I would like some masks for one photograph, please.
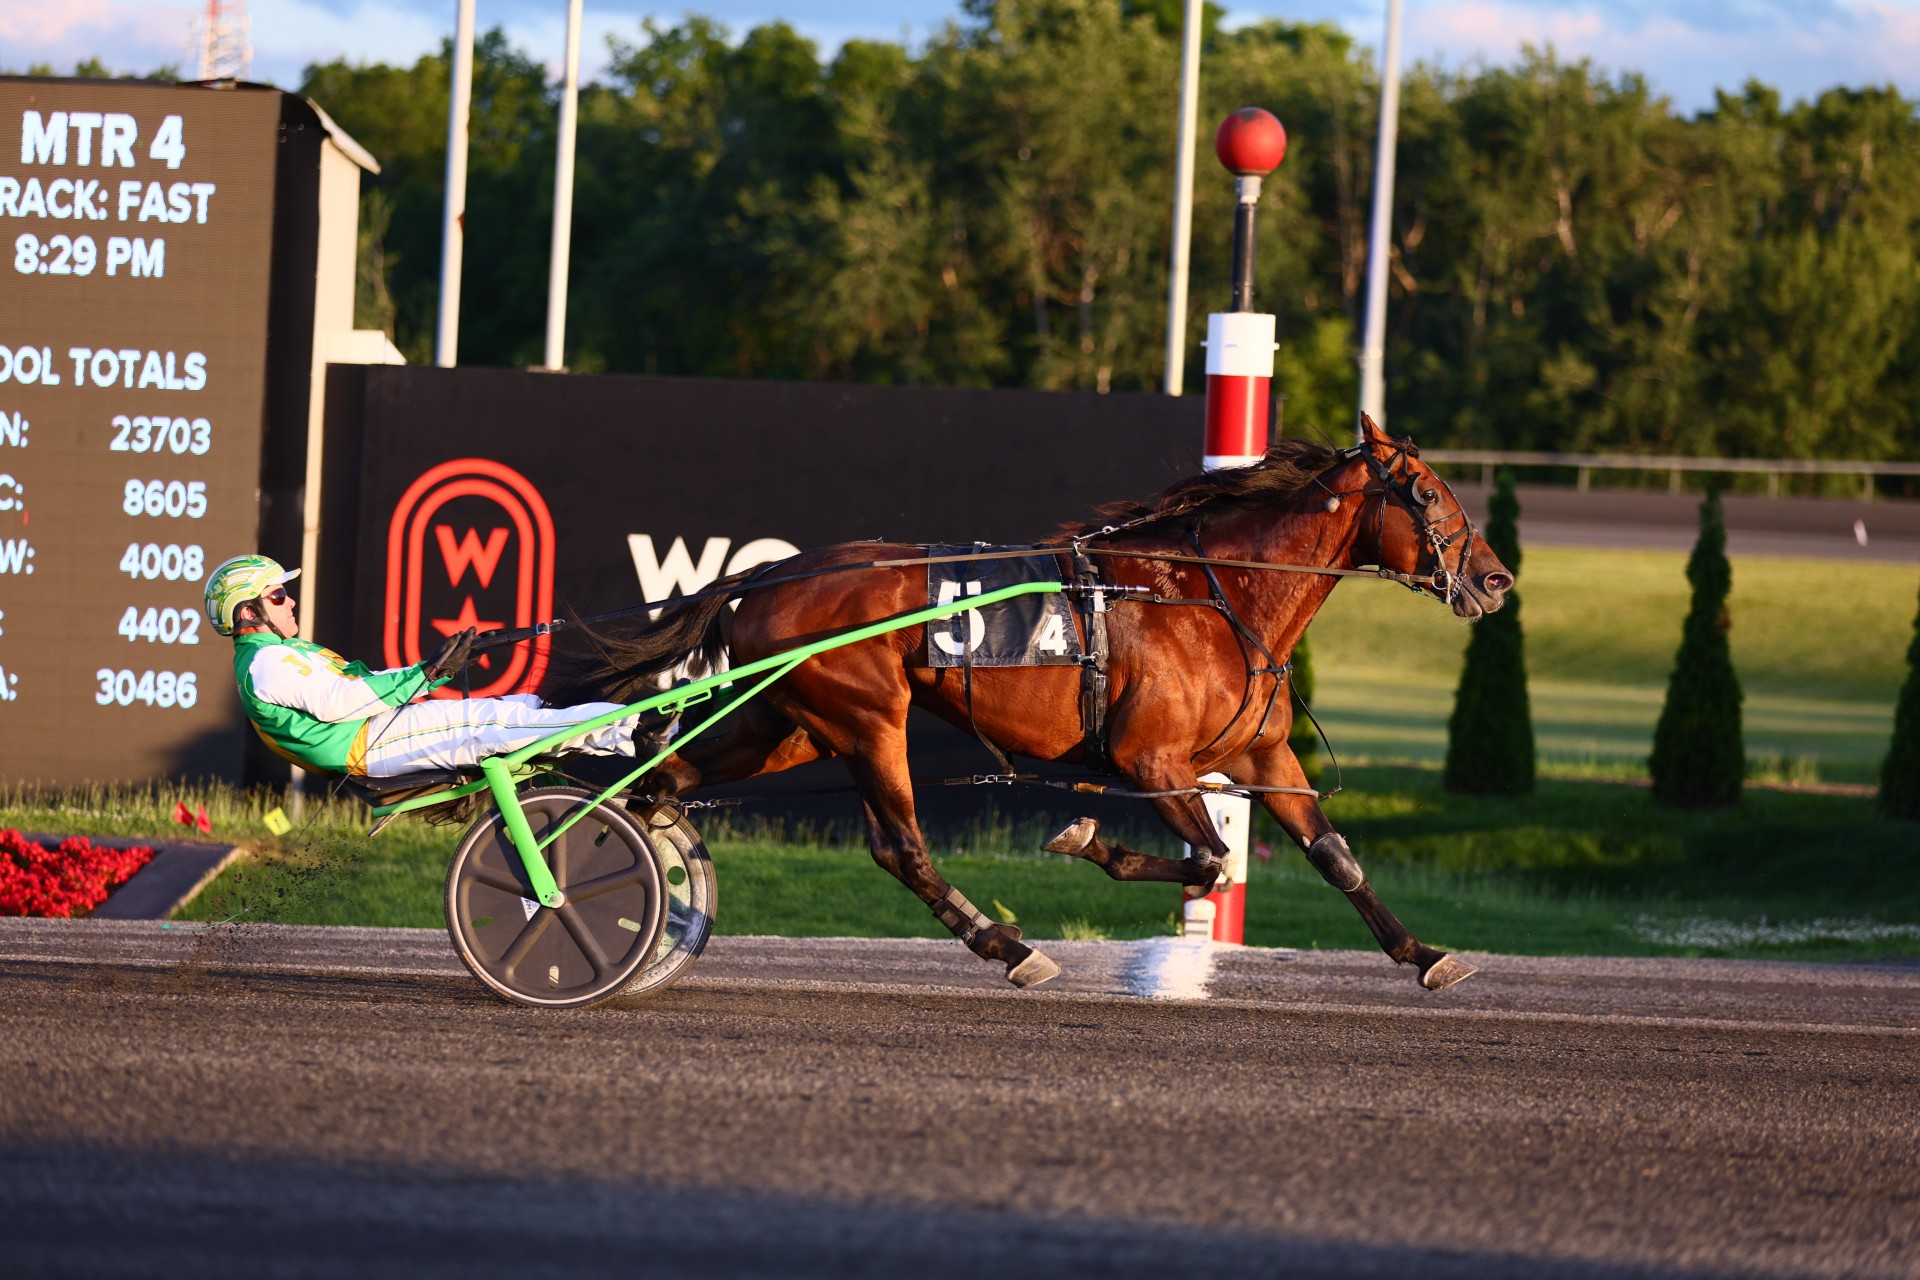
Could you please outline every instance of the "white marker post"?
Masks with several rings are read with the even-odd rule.
[[[1252,465],[1264,458],[1268,441],[1271,383],[1274,367],[1276,316],[1253,311],[1254,241],[1256,209],[1263,178],[1279,166],[1286,152],[1286,133],[1277,118],[1260,108],[1241,108],[1223,121],[1215,136],[1215,154],[1236,179],[1232,311],[1208,315],[1206,434],[1203,465],[1209,470]],[[1212,892],[1200,898],[1183,898],[1183,935],[1239,944],[1244,942],[1245,889],[1252,822],[1251,802],[1241,797],[1209,796],[1202,801],[1228,849],[1225,873]],[[1228,782],[1223,774],[1208,774],[1203,781]]]

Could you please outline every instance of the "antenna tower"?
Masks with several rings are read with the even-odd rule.
[[[251,57],[250,24],[244,0],[207,0],[203,15],[194,24],[192,52],[197,57],[197,80],[244,80],[249,74]]]

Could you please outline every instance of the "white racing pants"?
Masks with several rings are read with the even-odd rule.
[[[476,766],[484,757],[504,754],[619,708],[619,703],[586,703],[568,707],[547,707],[533,694],[514,694],[499,698],[427,699],[372,717],[366,724],[365,772],[368,776],[384,777],[425,770]],[[605,755],[633,755],[634,717],[570,738],[555,750]]]

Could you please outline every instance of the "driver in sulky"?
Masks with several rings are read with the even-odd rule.
[[[468,664],[476,632],[471,628],[450,636],[432,657],[412,666],[376,671],[297,635],[296,602],[284,585],[300,574],[263,555],[240,555],[217,566],[205,585],[205,612],[212,629],[235,640],[235,674],[243,707],[255,730],[275,752],[303,768],[342,775],[386,777],[428,770],[474,767],[485,757],[503,754],[620,708],[615,702],[550,708],[531,693],[492,698],[427,699]],[[557,751],[633,756],[636,716],[579,734],[558,747]]]

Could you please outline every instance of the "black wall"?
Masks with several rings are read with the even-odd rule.
[[[876,537],[912,542],[1031,541],[1113,499],[1147,497],[1201,466],[1204,399],[570,375],[475,369],[334,366],[329,372],[322,560],[318,567],[317,634],[326,643],[377,665],[392,658],[385,649],[389,533],[396,506],[418,476],[451,460],[476,456],[511,467],[539,489],[555,522],[555,614],[623,608],[643,601],[627,535],[648,533],[662,552],[680,537],[696,558],[708,539],[782,538],[798,547]],[[920,791],[919,813],[931,831],[962,831],[990,812],[1017,818],[1096,816],[1130,825],[1148,820],[1140,805],[1028,790],[931,787]],[[509,621],[514,538],[503,546],[494,581],[484,589],[469,568],[454,581],[429,537],[423,572],[443,618],[475,598],[480,621]],[[910,729],[917,778],[993,771],[993,760],[975,740],[917,712]],[[836,797],[758,803],[753,814],[827,826],[858,822],[857,802]],[[763,795],[845,784],[839,764],[824,762],[729,790]],[[456,534],[504,523],[492,504],[459,498],[442,509]],[[429,652],[439,636],[421,634],[420,652]]]
[[[642,600],[626,538],[646,532],[663,548],[679,536],[696,556],[706,539],[779,537],[803,548],[835,541],[882,537],[908,541],[1029,541],[1116,498],[1143,498],[1200,467],[1202,399],[546,374],[503,370],[333,366],[329,373],[322,563],[318,566],[318,635],[328,643],[373,662],[382,648],[388,525],[406,488],[430,468],[464,456],[490,459],[519,471],[544,495],[555,525],[556,606],[591,613]]]

